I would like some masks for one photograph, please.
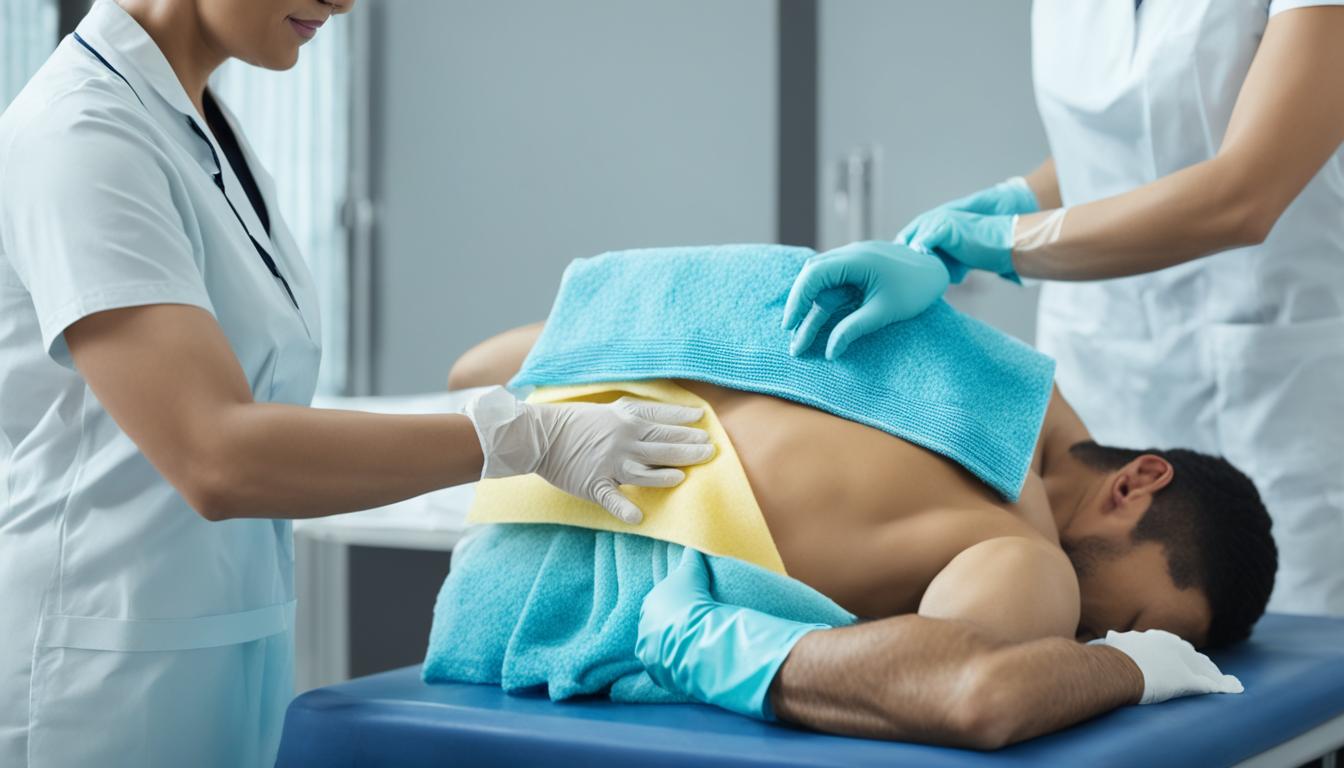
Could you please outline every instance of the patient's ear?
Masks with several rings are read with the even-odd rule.
[[[1152,454],[1143,454],[1113,473],[1108,481],[1107,496],[1102,511],[1108,522],[1127,532],[1133,528],[1148,510],[1156,493],[1168,486],[1174,477],[1174,470],[1167,460]]]

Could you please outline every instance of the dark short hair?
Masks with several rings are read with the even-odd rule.
[[[1212,616],[1205,647],[1214,647],[1244,640],[1263,613],[1273,587],[1277,565],[1277,549],[1271,534],[1271,519],[1253,482],[1226,459],[1184,449],[1156,449],[1138,450],[1109,447],[1085,440],[1070,447],[1070,453],[1089,467],[1104,471],[1117,470],[1140,456],[1150,454],[1166,460],[1173,468],[1173,480],[1155,495],[1152,505],[1131,533],[1135,541],[1155,541],[1164,546],[1171,579],[1180,590],[1196,586],[1207,596]]]

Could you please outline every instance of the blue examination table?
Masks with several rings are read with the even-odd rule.
[[[1244,695],[1195,697],[1147,707],[1127,707],[1070,729],[991,753],[831,736],[762,723],[700,705],[623,705],[600,699],[552,703],[541,695],[506,695],[496,687],[463,684],[425,685],[414,666],[312,691],[297,698],[288,709],[278,766],[573,766],[657,768],[664,766],[1140,766],[1294,766],[1344,746],[1344,620],[1272,615],[1263,618],[1250,641],[1213,656],[1225,671],[1239,676],[1248,690]]]

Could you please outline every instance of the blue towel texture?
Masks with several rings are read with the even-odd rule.
[[[514,387],[564,385],[652,378],[690,379],[786,398],[883,430],[954,460],[1010,501],[1016,500],[1024,482],[1051,393],[1054,361],[1024,344],[939,302],[913,319],[887,327],[854,343],[839,361],[824,360],[825,328],[812,348],[796,359],[788,354],[789,335],[780,325],[790,285],[812,250],[772,245],[734,245],[622,251],[576,261],[567,269],[544,332],[512,383]]]
[[[452,569],[438,596],[422,678],[427,682],[459,681],[500,685],[507,691],[544,687],[553,701],[586,695],[606,695],[617,702],[666,703],[686,701],[653,683],[634,653],[640,606],[647,592],[679,563],[683,547],[644,537],[554,525],[511,524],[482,527],[453,557]],[[737,560],[710,556],[712,590],[717,599],[797,621],[842,626],[853,622],[855,617],[803,583]]]

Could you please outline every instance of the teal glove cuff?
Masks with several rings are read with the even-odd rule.
[[[936,209],[915,220],[904,233],[908,240],[904,243],[914,250],[939,256],[946,264],[952,260],[969,269],[979,269],[1015,279],[1015,272],[1012,257],[1015,215],[989,215],[944,209]],[[947,269],[952,277],[953,267]]]
[[[653,677],[661,685],[740,714],[764,720],[775,719],[769,703],[769,690],[775,676],[794,646],[805,634],[828,626],[793,622],[750,609],[714,604],[673,635],[663,639],[672,643],[660,651],[660,674]]]
[[[643,603],[635,652],[654,681],[664,688],[740,714],[764,720],[774,720],[768,697],[773,679],[796,643],[806,634],[829,626],[788,621],[759,611],[718,603],[710,596],[707,566],[703,556],[689,548],[678,568],[652,590]]]
[[[998,201],[992,213],[1005,214],[1025,214],[1036,213],[1040,211],[1039,201],[1023,176],[1015,176],[990,188],[998,193]]]
[[[970,269],[957,260],[942,254],[933,254],[942,261],[948,272],[950,284],[961,284],[969,273]]]
[[[1024,177],[1017,176],[961,198],[948,202],[917,217],[904,227],[896,238],[896,242],[939,256],[947,268],[951,284],[960,284],[971,269],[980,269],[994,273],[1017,284],[1022,284],[1012,265],[1012,240],[1016,216],[1039,212],[1039,202]]]

